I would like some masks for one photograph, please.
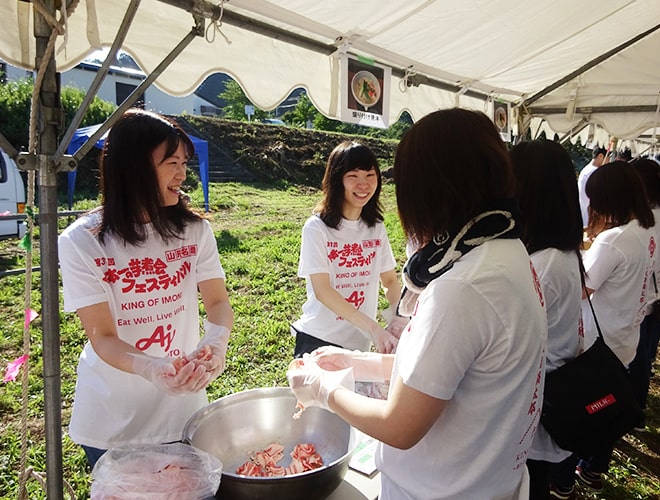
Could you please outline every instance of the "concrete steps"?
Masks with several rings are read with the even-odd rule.
[[[218,146],[213,140],[207,137],[200,131],[181,116],[172,117],[186,133],[207,141],[208,145],[209,165],[209,182],[221,183],[222,182],[252,182],[256,180],[255,176],[239,164],[233,157],[231,153]],[[199,175],[199,164],[197,158],[195,158],[189,162],[189,167]]]

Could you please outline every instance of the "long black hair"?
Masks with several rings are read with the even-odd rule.
[[[654,226],[655,220],[647,198],[647,194],[641,178],[635,170],[628,162],[618,160],[600,167],[591,174],[586,185],[586,193],[590,200],[589,211],[589,220],[587,231],[589,237],[594,237],[602,231],[626,224],[633,219],[637,219],[640,225],[645,228]]]
[[[360,218],[370,227],[383,219],[383,210],[379,199],[382,183],[382,177],[376,156],[371,149],[366,146],[353,141],[344,141],[334,148],[328,158],[322,186],[324,196],[314,210],[324,222],[328,226],[336,229],[341,222],[344,199],[344,194],[343,178],[345,173],[357,169],[367,171],[374,169],[377,175],[378,181],[374,194],[362,209]]]
[[[423,246],[435,236],[446,231],[456,232],[475,216],[491,208],[500,200],[514,197],[515,182],[510,157],[497,129],[489,118],[482,112],[456,108],[434,111],[423,117],[410,128],[399,143],[394,161],[394,178],[399,215],[404,230],[409,240]]]
[[[570,156],[561,145],[549,140],[534,140],[522,142],[514,146],[510,152],[517,181],[517,197],[521,211],[521,239],[530,254],[543,249],[550,248],[578,251],[582,245],[583,235],[583,225],[579,202],[579,197],[575,174],[575,169]]]
[[[186,201],[181,197],[175,206],[162,206],[156,169],[152,159],[152,153],[161,144],[166,143],[165,157],[172,156],[182,142],[188,159],[194,155],[194,146],[191,140],[177,124],[155,113],[138,109],[129,109],[110,129],[103,151],[100,163],[101,186],[103,213],[98,237],[102,243],[106,234],[114,233],[128,244],[135,245],[145,242],[148,235],[145,222],[150,222],[158,235],[166,241],[180,236],[186,224],[201,217],[188,208]]]

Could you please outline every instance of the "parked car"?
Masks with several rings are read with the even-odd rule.
[[[286,126],[286,124],[283,120],[274,118],[265,118],[260,120],[261,124],[262,123],[277,125],[281,125]]]
[[[26,197],[25,184],[21,175],[15,163],[4,151],[0,149],[0,239],[17,238],[22,238],[26,230],[25,220],[8,219],[9,216],[14,216],[25,212]]]

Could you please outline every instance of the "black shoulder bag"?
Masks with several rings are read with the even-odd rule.
[[[609,451],[620,438],[632,429],[643,418],[643,413],[633,396],[633,390],[627,369],[605,342],[589,296],[587,296],[598,333],[598,337],[593,345],[577,357],[546,375],[541,423],[559,447],[585,457]],[[585,287],[583,266],[579,258],[583,287]]]

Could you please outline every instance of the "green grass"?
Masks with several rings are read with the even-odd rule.
[[[211,211],[208,215],[214,229],[222,263],[227,274],[227,285],[236,320],[227,355],[227,368],[223,375],[210,386],[208,391],[210,400],[250,388],[286,385],[285,371],[293,351],[293,338],[289,334],[289,324],[299,316],[305,297],[304,282],[296,276],[302,225],[319,199],[319,191],[285,184],[275,186],[231,184],[210,184]],[[85,340],[77,315],[60,312],[63,443],[63,475],[81,500],[88,497],[90,477],[83,453],[65,434],[73,400],[76,363]],[[652,469],[658,458],[648,461],[648,456],[658,452],[658,434],[656,428],[646,436],[654,441],[641,452],[644,443],[626,443],[627,449],[618,450],[608,478],[607,489],[603,497],[613,500],[636,498],[659,498],[658,471]],[[20,451],[22,391],[20,379],[3,385],[0,392],[0,498],[17,498]],[[41,354],[42,350],[41,318],[37,318],[31,325],[30,373],[27,412],[28,443],[27,466],[45,473],[44,410]],[[22,353],[23,344],[24,276],[0,277],[0,363],[2,367]],[[404,240],[396,213],[393,185],[385,185],[383,195],[388,232],[399,266],[404,264]],[[0,242],[0,270],[19,268],[25,265],[25,258],[14,242]],[[40,312],[40,273],[34,273],[31,288],[32,308]],[[28,498],[43,499],[45,494],[38,482],[33,480],[28,483]],[[192,193],[193,202],[202,207],[202,192],[198,190]],[[73,209],[87,209],[94,205],[87,200]],[[35,243],[35,265],[38,265],[38,239]],[[59,226],[64,227],[68,221],[62,219]]]

